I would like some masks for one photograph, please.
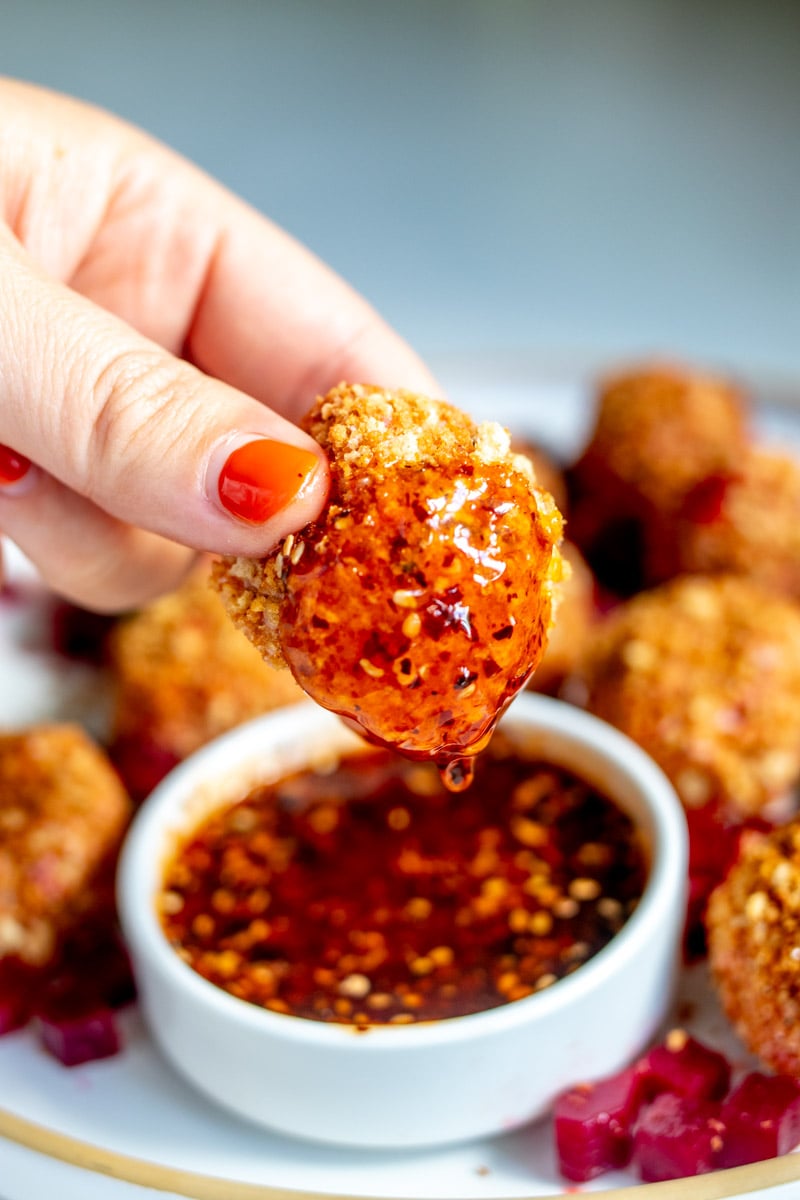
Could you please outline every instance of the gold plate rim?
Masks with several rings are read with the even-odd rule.
[[[64,1134],[0,1108],[0,1137],[50,1158],[115,1180],[185,1197],[189,1200],[388,1200],[384,1197],[311,1191],[238,1181],[177,1168],[118,1152]],[[604,1200],[725,1200],[800,1180],[800,1155],[792,1153],[767,1161],[673,1181],[632,1185],[593,1193]],[[569,1200],[574,1193],[564,1192],[502,1198],[496,1200]],[[390,1200],[419,1200],[419,1197],[407,1196]]]

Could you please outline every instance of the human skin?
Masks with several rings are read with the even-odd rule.
[[[132,608],[178,585],[199,550],[258,557],[318,515],[326,497],[329,472],[320,448],[294,424],[317,395],[346,378],[437,394],[437,385],[420,359],[351,288],[291,237],[186,161],[133,127],[83,103],[18,82],[0,79],[0,529],[22,548],[50,586],[75,602],[106,612]],[[258,471],[275,473],[248,511],[220,497],[238,451],[265,438]]]

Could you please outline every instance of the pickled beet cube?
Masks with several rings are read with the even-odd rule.
[[[633,1159],[644,1183],[675,1179],[707,1173],[717,1168],[724,1143],[725,1128],[720,1118],[719,1106],[710,1102],[664,1092],[643,1108],[635,1123],[633,1131]]]
[[[630,1128],[638,1110],[640,1096],[639,1077],[636,1068],[630,1068],[608,1078],[574,1087],[563,1093],[555,1102],[554,1115],[556,1148],[560,1170],[565,1178],[577,1182],[585,1182],[607,1171],[624,1167],[630,1160],[632,1146]]]
[[[722,1108],[721,1117],[728,1131],[719,1164],[722,1167],[732,1167],[775,1157],[790,1152],[800,1141],[800,1083],[793,1078],[783,1075],[771,1076],[756,1072],[747,1075],[731,1093]]]
[[[726,1095],[730,1082],[730,1065],[724,1056],[677,1029],[667,1037],[666,1041],[651,1049],[637,1065],[642,1077],[642,1086],[645,1096],[650,1098],[664,1091],[695,1100],[720,1100]]]
[[[52,1015],[38,1015],[37,1020],[39,1038],[45,1049],[65,1066],[73,1066],[114,1055],[120,1050],[121,1044],[113,1012],[107,1008],[98,1008],[91,1012],[60,1016]]]
[[[157,785],[181,760],[175,753],[145,738],[119,738],[111,747],[110,757],[125,786],[134,802],[139,803],[144,800]]]

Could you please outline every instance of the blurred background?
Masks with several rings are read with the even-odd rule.
[[[0,71],[87,98],[143,126],[190,157],[297,235],[350,280],[425,354],[439,362],[540,364],[546,370],[648,352],[666,352],[779,379],[800,378],[800,4],[786,2],[662,0],[408,0],[396,4],[366,0],[137,0],[0,0]]]

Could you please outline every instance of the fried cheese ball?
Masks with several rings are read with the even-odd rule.
[[[738,859],[710,897],[706,920],[711,973],[724,1009],[748,1049],[773,1070],[800,1078],[800,821],[795,820],[768,833],[748,832],[741,841]]]
[[[630,735],[663,767],[687,808],[698,808],[712,802],[739,819],[764,812],[771,803],[783,799],[800,777],[800,606],[789,600],[771,595],[746,578],[731,576],[685,576],[633,598],[612,612],[593,634],[581,668],[589,709]]]
[[[531,690],[557,696],[563,684],[578,668],[588,644],[592,627],[596,619],[595,584],[592,572],[575,546],[567,540],[561,548],[562,555],[571,570],[562,586],[557,619],[553,625],[544,655],[530,682]]]
[[[656,582],[675,573],[675,561],[670,551],[670,524],[688,492],[704,480],[736,473],[747,450],[745,402],[742,393],[724,380],[673,366],[655,365],[617,375],[601,385],[594,428],[584,452],[570,472],[570,533],[604,581],[613,587],[626,574],[620,590],[635,590],[639,584]]]
[[[53,725],[0,735],[0,963],[6,955],[37,967],[46,964],[54,954],[58,936],[85,902],[89,890],[117,850],[130,815],[131,804],[118,776],[103,753],[77,725]]]
[[[169,769],[212,738],[260,714],[298,701],[305,697],[288,672],[269,667],[256,650],[233,628],[218,594],[210,586],[208,565],[192,574],[180,588],[119,623],[110,637],[109,656],[114,692],[112,755],[135,800],[143,798]]]
[[[754,447],[743,457],[737,474],[731,477],[714,477],[697,486],[688,496],[673,526],[679,568],[686,572],[733,572],[747,575],[774,591],[800,599],[800,467],[796,460],[780,453]]]
[[[463,786],[470,769],[462,760],[485,746],[496,720],[541,660],[552,618],[555,588],[565,570],[558,550],[563,521],[550,495],[536,485],[529,461],[510,452],[508,434],[494,423],[477,424],[449,404],[406,392],[387,392],[368,385],[342,385],[318,400],[303,424],[330,456],[333,487],[321,517],[263,559],[230,558],[217,565],[216,580],[230,614],[272,664],[288,663],[294,677],[317,702],[352,721],[370,740],[450,768],[450,785]]]

